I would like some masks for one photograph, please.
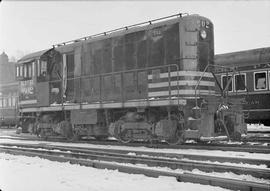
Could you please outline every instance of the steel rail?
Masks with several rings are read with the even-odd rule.
[[[186,161],[177,159],[165,158],[167,159],[148,156],[135,156],[126,154],[111,152],[101,152],[95,151],[84,153],[78,151],[70,150],[65,150],[70,152],[61,151],[45,150],[40,150],[29,148],[17,148],[11,147],[5,146],[7,147],[0,147],[0,150],[12,150],[29,152],[33,152],[51,154],[55,155],[59,154],[68,157],[84,158],[86,159],[106,161],[111,162],[111,161],[123,163],[140,164],[145,164],[149,166],[156,166],[167,167],[173,169],[178,169],[189,170],[198,169],[207,172],[232,172],[236,174],[248,174],[258,178],[270,178],[270,169],[260,169],[244,167],[224,165],[220,164],[216,164],[206,163],[198,161]],[[59,149],[58,147],[53,149]],[[44,147],[41,148],[45,149]]]
[[[57,142],[70,143],[86,143],[93,144],[106,145],[129,146],[133,147],[144,146],[150,148],[174,149],[191,149],[204,150],[202,149],[209,150],[231,151],[239,152],[243,152],[258,153],[270,154],[270,147],[268,146],[248,145],[246,144],[242,145],[236,144],[232,144],[228,145],[220,143],[212,143],[206,144],[198,143],[194,144],[192,143],[188,143],[177,145],[171,145],[160,143],[156,144],[152,144],[143,142],[132,142],[125,144],[119,142],[115,140],[98,141],[96,140],[88,140],[74,141],[68,140],[64,138],[59,138],[51,137],[45,140],[51,143],[57,141]],[[6,137],[2,138],[0,135],[0,139],[5,139],[23,140],[28,141],[26,140],[37,141],[41,141],[43,140],[37,137],[32,138],[26,137],[28,138],[22,138],[18,135],[17,137],[7,138]]]
[[[78,164],[95,168],[100,169],[104,169],[117,170],[121,172],[132,174],[143,174],[147,176],[154,177],[165,176],[174,177],[180,182],[186,182],[197,183],[207,185],[218,186],[229,189],[236,190],[248,190],[246,191],[255,190],[270,190],[270,184],[259,183],[247,181],[239,180],[224,178],[220,178],[212,176],[201,175],[190,173],[181,173],[171,172],[159,170],[149,169],[138,167],[127,166],[118,164],[114,164],[107,162],[103,162],[86,159],[80,159],[72,157],[61,156],[57,156],[53,155],[34,152],[30,152],[15,150],[8,150],[8,149],[4,152],[17,155],[32,156],[30,157],[36,156],[53,161],[62,162],[69,162],[72,164]],[[3,152],[2,148],[0,151]]]
[[[196,155],[198,154],[182,154],[165,152],[161,152],[157,153],[158,152],[144,151],[133,151],[117,149],[97,148],[88,148],[76,147],[58,146],[42,145],[42,148],[46,149],[51,150],[55,149],[63,151],[68,151],[73,150],[71,151],[87,154],[91,154],[95,153],[108,155],[123,154],[127,155],[129,153],[134,153],[137,155],[146,155],[152,157],[174,158],[179,159],[183,159],[196,160],[203,161],[220,162],[243,163],[255,165],[259,165],[263,164],[270,168],[270,157],[267,161],[267,159],[257,159],[238,157],[239,158],[234,157],[222,156]],[[12,146],[28,148],[36,148],[36,149],[41,147],[40,145],[36,145],[30,144],[31,145],[19,144],[5,144],[1,143],[0,146]]]

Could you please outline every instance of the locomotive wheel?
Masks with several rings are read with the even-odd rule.
[[[172,138],[166,140],[166,141],[169,145],[173,145],[182,144],[184,141],[184,136],[182,131],[178,130],[177,130],[175,134],[175,136],[171,137]]]
[[[129,137],[127,137],[128,133],[128,132],[129,131],[125,130],[119,134],[119,138],[120,142],[124,143],[125,144],[130,142],[133,140]]]

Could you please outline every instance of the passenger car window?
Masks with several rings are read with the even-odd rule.
[[[246,91],[246,75],[244,74],[237,74],[239,75],[235,75],[235,91]]]
[[[222,76],[222,80],[221,78],[222,82],[222,88],[224,89],[227,85],[227,84],[230,80],[232,77],[231,75],[225,75],[227,76]],[[232,80],[229,85],[227,90],[230,91],[232,91]]]
[[[267,77],[266,72],[256,72],[258,73],[254,73],[254,90],[266,90],[267,88]]]

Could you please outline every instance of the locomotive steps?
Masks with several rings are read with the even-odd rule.
[[[176,177],[178,181],[197,183],[223,187],[228,189],[253,190],[259,189],[266,190],[270,186],[269,184],[265,184],[253,182],[249,182],[224,178],[219,178],[211,176],[200,175],[191,173],[171,171],[157,170],[150,167],[166,167],[172,169],[176,169],[191,170],[196,168],[206,172],[232,172],[236,174],[249,174],[255,177],[262,178],[269,178],[270,173],[269,169],[261,169],[241,167],[216,164],[209,164],[197,161],[187,161],[179,160],[183,157],[192,158],[192,156],[166,155],[153,156],[153,153],[145,153],[141,152],[134,155],[134,150],[132,154],[125,152],[117,152],[114,150],[86,149],[80,149],[57,147],[42,147],[41,151],[40,146],[22,145],[9,145],[5,144],[0,149],[1,152],[30,156],[37,156],[55,161],[64,162],[69,162],[73,164],[78,164],[103,169],[105,168],[110,169],[117,169],[122,172],[137,174],[144,174],[151,177],[166,176],[171,176]],[[140,167],[133,165],[129,166],[125,165],[126,163],[147,165],[147,167]],[[257,161],[252,164],[262,163],[269,164],[269,161]],[[214,160],[218,161],[218,158],[210,160]],[[252,162],[252,159],[248,160]]]

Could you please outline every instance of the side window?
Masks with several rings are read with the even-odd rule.
[[[36,62],[32,62],[32,75],[33,77],[36,76],[35,63]]]
[[[23,77],[23,65],[21,65],[20,68],[20,75],[18,76]]]
[[[42,76],[46,76],[47,74],[47,62],[45,61],[41,61],[41,74]]]
[[[266,90],[267,88],[267,72],[255,72],[254,75],[254,90]]]
[[[10,95],[8,98],[8,107],[12,107],[12,97]]]
[[[18,66],[16,66],[16,77],[19,77],[20,75],[20,67]]]
[[[226,76],[221,76],[222,86],[223,90],[227,85],[227,84],[230,80],[232,77],[231,75],[224,75]],[[232,92],[232,80],[229,85],[227,90],[230,92]]]
[[[40,60],[38,60],[37,65],[37,76],[40,76],[41,72],[40,74]]]
[[[246,74],[239,74],[235,75],[235,81],[234,79],[235,83],[235,91],[246,91]]]
[[[23,77],[26,78],[27,78],[27,65],[24,65],[23,68],[24,68],[24,72]]]
[[[7,99],[5,97],[3,100],[3,106],[4,108],[7,107]]]
[[[32,64],[30,62],[28,65],[27,63],[28,73],[28,77],[31,78],[32,78]]]

